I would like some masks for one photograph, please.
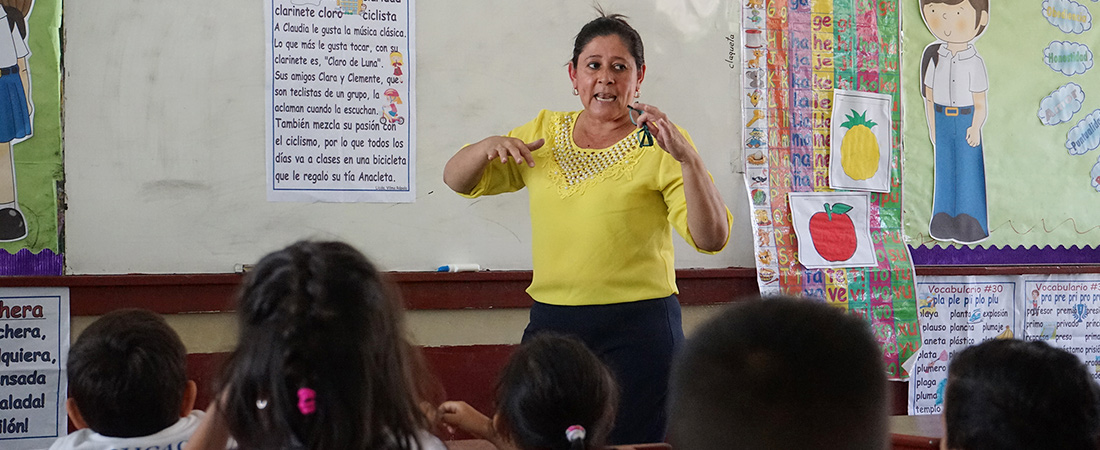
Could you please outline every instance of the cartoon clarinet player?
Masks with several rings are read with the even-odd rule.
[[[401,76],[403,73],[401,69],[403,62],[403,57],[401,53],[397,51],[393,51],[390,55],[391,64],[394,68],[394,76]]]
[[[32,0],[3,0],[0,23],[8,27],[10,32],[2,34],[11,38],[0,38],[0,95],[4,95],[0,101],[0,241],[15,241],[27,237],[26,222],[17,202],[12,145],[29,137],[32,133],[31,114],[33,107],[30,94],[30,80],[27,59],[30,53],[26,43],[27,29],[25,15],[31,10]]]
[[[928,232],[934,239],[969,244],[985,240],[989,234],[982,129],[987,117],[987,92],[989,84],[985,65],[973,44],[986,28],[989,20],[989,0],[920,0],[923,21],[938,40],[926,47],[922,58],[921,71],[926,116],[935,156],[933,213]]]

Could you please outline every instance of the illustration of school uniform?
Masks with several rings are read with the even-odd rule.
[[[984,63],[973,45],[954,54],[941,44],[935,63],[928,65],[923,83],[932,90],[935,115],[935,160],[933,214],[929,228],[931,236],[938,240],[951,240],[962,243],[974,243],[987,238],[989,234],[983,145],[971,146],[966,139],[967,130],[972,126],[975,111],[974,94],[988,91],[988,79]]]
[[[15,241],[27,237],[26,222],[19,208],[16,193],[14,162],[11,149],[14,142],[30,136],[32,132],[31,116],[29,101],[29,73],[20,73],[27,70],[26,58],[30,55],[25,39],[26,33],[26,25],[21,12],[16,8],[5,6],[0,12],[0,26],[8,25],[9,33],[0,33],[3,36],[10,36],[10,40],[0,37],[0,241]],[[23,77],[26,77],[28,84],[24,84]]]

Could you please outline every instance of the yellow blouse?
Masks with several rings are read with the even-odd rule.
[[[607,149],[582,149],[572,142],[573,127],[580,112],[555,112],[543,110],[534,120],[513,130],[507,135],[528,142],[545,138],[544,146],[532,152],[536,167],[496,160],[490,162],[478,184],[467,197],[513,192],[526,186],[529,190],[532,231],[533,281],[527,291],[535,301],[557,305],[590,305],[619,303],[666,297],[677,292],[671,229],[675,228],[686,241],[702,253],[695,244],[687,227],[681,165],[659,146],[640,147],[636,132]],[[727,221],[732,227],[732,216],[727,208]],[[681,133],[692,143],[686,132],[680,128]]]

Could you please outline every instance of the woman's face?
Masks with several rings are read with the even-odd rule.
[[[635,58],[617,35],[607,35],[594,38],[586,45],[578,56],[576,66],[570,61],[569,74],[586,112],[597,118],[608,120],[615,120],[627,113],[627,106],[633,103],[637,92],[644,77],[645,67],[638,71]]]

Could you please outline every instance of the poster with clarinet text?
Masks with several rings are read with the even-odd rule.
[[[330,202],[413,202],[415,198],[415,43],[415,1],[393,2],[364,2],[360,0],[265,0],[267,39],[266,103],[267,107],[266,146],[267,197],[269,201]]]

